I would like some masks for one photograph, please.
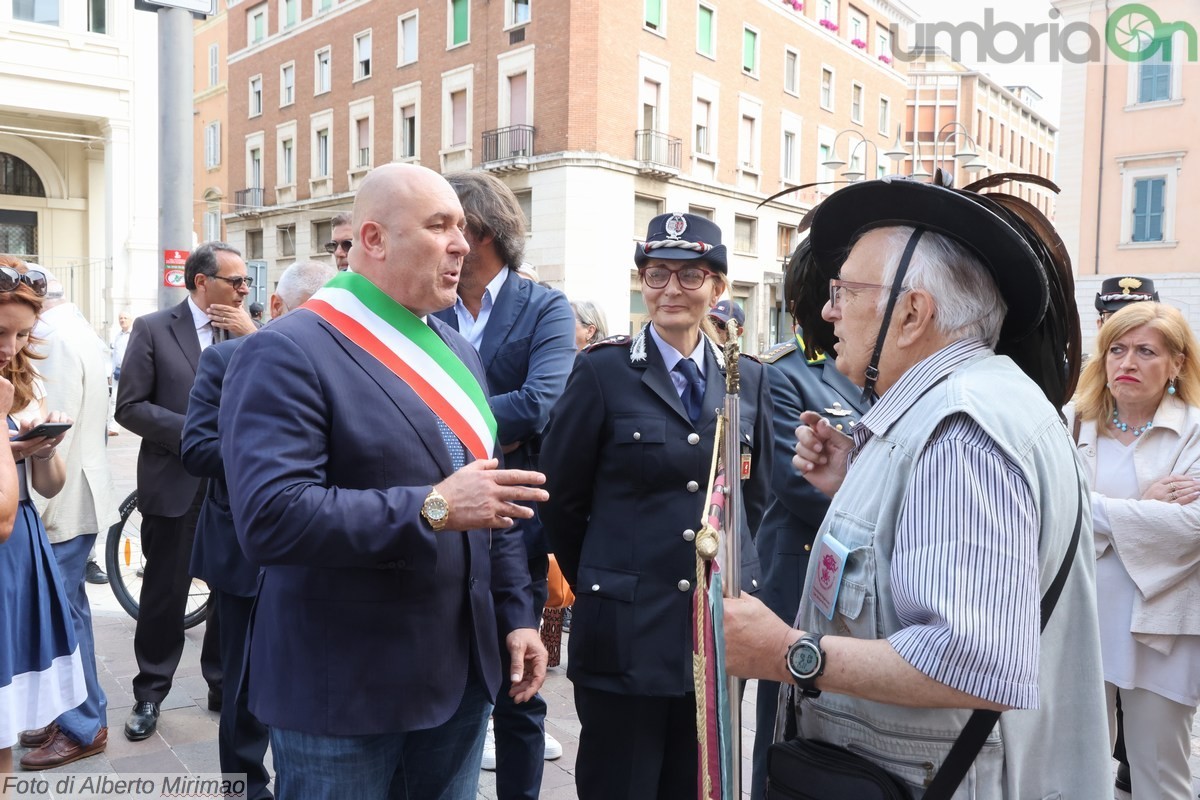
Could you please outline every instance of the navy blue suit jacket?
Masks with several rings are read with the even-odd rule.
[[[471,669],[494,697],[500,685],[501,639],[517,628],[536,628],[528,570],[520,537],[501,530],[433,531],[419,514],[430,487],[452,474],[452,462],[433,413],[404,382],[310,311],[300,309],[247,338],[230,365],[219,416],[221,446],[237,533],[247,557],[262,567],[248,653],[251,711],[268,725],[325,735],[374,734],[432,728],[446,721],[458,707]],[[478,355],[459,335],[432,317],[428,324],[483,383]]]
[[[716,431],[716,409],[724,404],[726,382],[712,350],[706,352],[704,417],[692,424],[656,345],[643,328],[643,346],[623,336],[592,345],[579,356],[546,433],[541,455],[550,499],[541,507],[555,557],[575,592],[568,675],[575,684],[610,692],[640,695],[680,696],[693,691],[691,601],[696,569],[694,535],[707,504],[706,492]],[[751,459],[750,477],[743,481],[742,560],[742,589],[756,592],[761,577],[751,534],[759,522],[770,489],[771,403],[761,366],[750,357],[741,358],[740,443]]]
[[[258,567],[246,558],[236,536],[218,435],[218,416],[224,379],[234,352],[246,339],[241,337],[210,346],[202,352],[191,394],[182,434],[180,451],[183,464],[192,475],[210,479],[197,525],[189,572],[193,576],[202,579],[211,587],[236,596],[253,597],[257,588]]]
[[[549,419],[551,408],[561,395],[576,355],[574,314],[564,294],[520,277],[511,269],[497,296],[485,329],[479,351],[486,375],[490,406],[497,421],[499,442],[503,445],[521,441],[521,446],[504,457],[507,468],[538,470],[542,433]],[[547,554],[547,541],[539,517],[518,521],[529,558]],[[453,307],[434,315],[457,330],[457,318]]]
[[[831,500],[810,484],[792,464],[800,414],[807,410],[819,412],[835,427],[848,434],[851,427],[868,408],[861,404],[861,389],[838,371],[832,357],[809,364],[794,339],[776,346],[761,356],[769,383],[774,412],[773,427],[774,439],[772,483],[772,498],[758,531],[756,543],[765,579],[758,597],[782,618],[791,624],[797,612],[812,545]]]

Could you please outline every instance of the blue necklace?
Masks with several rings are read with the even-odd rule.
[[[1111,423],[1113,427],[1125,432],[1129,432],[1130,428],[1129,424],[1120,420],[1119,412],[1114,406],[1114,410]],[[1153,426],[1152,420],[1141,426],[1132,429],[1133,435],[1138,438],[1145,432]]]

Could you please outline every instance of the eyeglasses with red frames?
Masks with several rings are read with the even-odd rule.
[[[665,267],[658,266],[644,268],[639,271],[642,282],[647,286],[654,289],[661,289],[666,287],[670,281],[672,276],[675,276],[680,286],[686,290],[695,290],[701,288],[707,279],[715,274],[711,271],[698,267],[686,267],[679,269],[672,269]]]
[[[39,297],[46,296],[48,289],[48,280],[46,274],[39,270],[30,269],[23,273],[10,267],[0,267],[0,293],[6,293],[15,291],[21,283],[25,284]]]
[[[346,253],[350,251],[352,244],[352,239],[347,239],[343,240],[335,240],[324,243],[324,248],[326,252],[332,254],[336,253],[339,249]]]
[[[891,289],[889,285],[870,283],[846,281],[839,279],[831,279],[829,286],[829,300],[831,308],[837,309],[844,292],[848,291],[852,294],[861,291],[879,289]],[[908,287],[902,287],[901,292],[908,291]]]

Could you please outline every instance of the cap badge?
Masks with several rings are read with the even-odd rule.
[[[664,227],[665,232],[668,238],[673,240],[677,240],[681,238],[687,227],[687,222],[682,214],[676,213],[670,216],[665,222]]]
[[[1139,289],[1142,285],[1142,282],[1136,278],[1130,277],[1126,277],[1119,280],[1118,285],[1123,289],[1122,294],[1128,295],[1133,290]]]

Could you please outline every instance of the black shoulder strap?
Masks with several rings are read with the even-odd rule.
[[[952,796],[970,768],[999,717],[1001,712],[980,709],[973,712],[923,796],[924,800],[947,800]],[[1053,581],[1042,598],[1040,610],[1041,628],[1043,632],[1052,614],[1068,576],[1080,540],[1084,497],[1080,494],[1074,531],[1065,556]],[[1076,417],[1076,438],[1079,423]]]

